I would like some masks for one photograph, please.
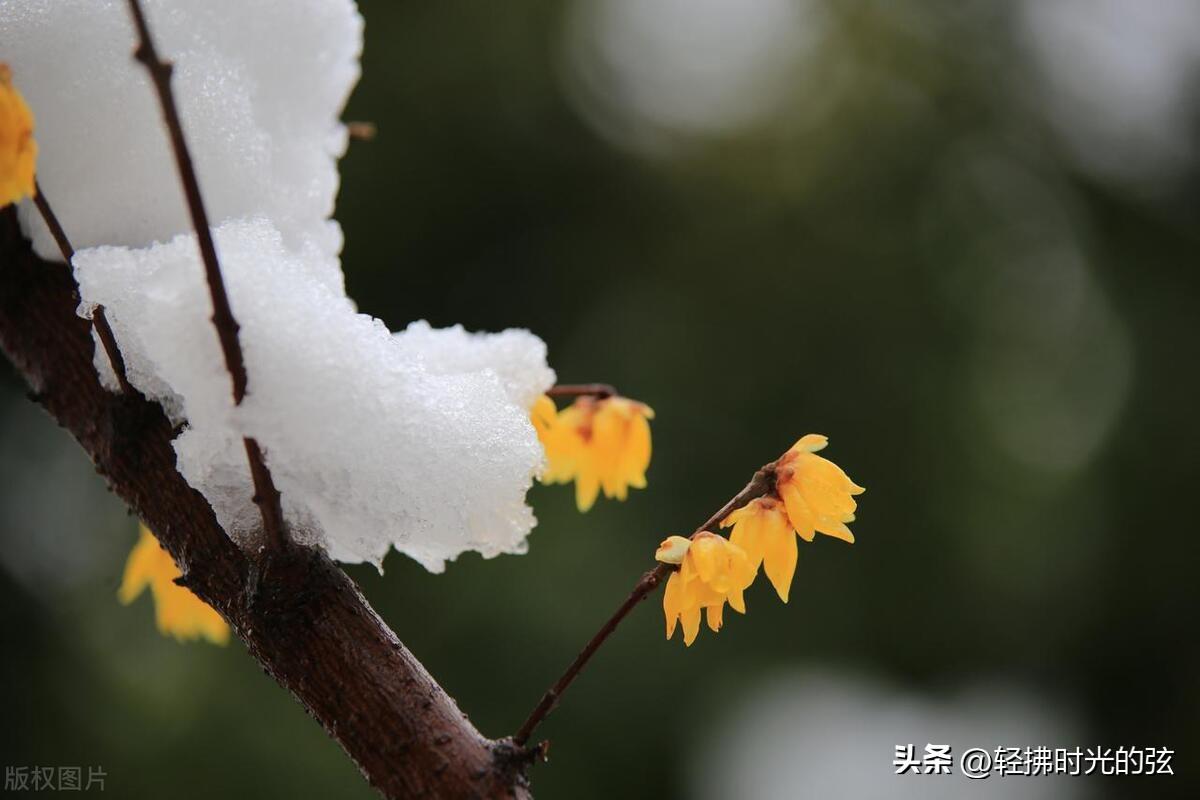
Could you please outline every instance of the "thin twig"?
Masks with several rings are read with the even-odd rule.
[[[374,140],[379,132],[377,126],[374,122],[366,121],[350,121],[345,123],[349,138],[352,140],[368,142]]]
[[[123,393],[130,394],[135,391],[128,380],[125,363],[107,319],[103,305],[95,305],[92,314],[92,323]],[[61,224],[53,210],[40,184],[35,179],[34,203],[57,245],[68,267],[72,265],[74,250]]]
[[[550,687],[514,736],[513,741],[518,746],[524,746],[536,728],[556,706],[560,698],[600,647],[615,630],[621,621],[667,577],[673,569],[671,565],[659,563],[654,569],[642,575],[630,594],[616,611],[600,628],[557,681]],[[699,527],[693,535],[713,528],[730,513],[754,499],[774,491],[774,467],[772,463],[758,470],[748,484]]]
[[[578,655],[563,674],[545,694],[512,739],[517,746],[524,746],[537,726],[553,710],[561,696],[604,642],[626,616],[660,584],[671,570],[667,564],[658,564],[655,568],[642,576],[630,594],[613,615],[609,618]]]
[[[231,310],[192,159],[189,152],[171,86],[172,64],[161,59],[156,50],[140,0],[129,0],[129,5],[140,40],[134,52],[135,59],[146,67],[158,95],[204,266],[213,308],[212,318],[232,381],[235,405],[240,405],[246,393],[247,374],[238,336],[239,327]],[[276,547],[285,543],[281,502],[260,448],[252,437],[244,437],[244,443],[255,488],[255,501],[259,506],[268,540]]]
[[[221,273],[206,211],[171,87],[173,64],[160,59],[153,42],[145,15],[139,0],[128,0],[140,40],[133,57],[145,66],[154,84],[169,133],[188,208],[196,233],[213,307],[212,321],[216,328],[228,370],[232,380],[235,403],[240,404],[246,392],[247,375],[238,338],[239,327],[233,315]]]
[[[39,182],[35,180],[33,200],[67,265],[71,267],[74,254],[74,250],[61,224],[49,203],[44,191]]]
[[[282,548],[286,543],[282,536],[283,524],[280,495],[266,466],[264,458],[258,442],[253,437],[247,437],[243,440],[250,466],[255,492],[253,500],[259,507],[264,523],[264,529],[270,540],[269,544],[276,549]]]
[[[618,395],[617,389],[609,384],[594,383],[586,384],[562,384],[556,385],[547,390],[546,395],[553,397],[569,397],[592,396],[601,399]]]

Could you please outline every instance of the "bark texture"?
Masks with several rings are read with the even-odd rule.
[[[184,584],[215,608],[228,622],[266,672],[288,690],[355,761],[369,782],[387,797],[528,798],[523,752],[508,740],[492,741],[480,734],[451,699],[367,603],[354,583],[321,553],[291,545],[245,554],[222,532],[207,501],[180,477],[171,443],[174,432],[162,409],[136,393],[111,394],[100,385],[93,363],[93,342],[88,323],[76,315],[77,288],[66,265],[40,260],[21,233],[12,207],[0,213],[0,347],[30,385],[30,396],[75,437],[112,488],[155,533],[180,566]]]

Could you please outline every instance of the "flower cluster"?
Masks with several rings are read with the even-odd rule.
[[[666,618],[666,636],[670,640],[678,623],[682,623],[685,644],[690,646],[698,634],[703,609],[709,628],[715,632],[722,627],[724,606],[727,601],[736,612],[745,613],[743,592],[753,581],[757,570],[743,549],[714,533],[700,532],[690,540],[677,536],[670,537],[662,542],[656,554],[658,561],[679,565],[679,569],[670,575],[664,593],[663,605]]]
[[[543,395],[536,401],[531,414],[532,421],[545,451],[547,464],[541,479],[547,484],[576,482],[576,504],[581,512],[590,510],[601,490],[607,498],[626,499],[629,488],[646,488],[645,473],[651,458],[651,437],[649,423],[655,413],[645,404],[619,396],[598,397],[585,395],[578,398],[570,405],[559,411],[550,397]]]
[[[698,633],[701,608],[706,611],[710,628],[715,632],[721,627],[723,605],[726,599],[737,612],[744,613],[743,593],[762,567],[781,600],[787,602],[798,558],[797,536],[811,542],[818,532],[852,543],[855,539],[845,523],[853,521],[857,504],[853,497],[866,490],[854,483],[837,465],[815,454],[829,443],[826,437],[811,433],[801,439],[773,465],[773,483],[771,491],[730,512],[719,524],[733,529],[728,540],[708,531],[697,532],[690,540],[674,535],[663,542],[655,555],[658,561],[680,567],[669,577],[663,600],[668,639],[672,637],[677,622],[683,622],[685,644],[690,646]]]
[[[182,575],[170,554],[163,550],[150,530],[142,524],[138,541],[128,557],[118,597],[122,604],[128,605],[149,587],[154,598],[156,621],[160,633],[173,636],[179,641],[188,641],[203,637],[216,644],[225,645],[230,639],[229,625],[210,607],[189,590],[174,582]]]
[[[7,206],[35,193],[35,165],[37,153],[37,144],[33,137],[34,119],[31,111],[20,93],[13,84],[10,71],[7,65],[0,63],[0,207]]]

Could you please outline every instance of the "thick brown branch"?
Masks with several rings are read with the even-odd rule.
[[[173,66],[159,57],[143,10],[138,0],[128,0],[139,38],[134,57],[145,66],[152,80],[159,99],[172,147],[205,270],[213,309],[213,322],[218,334],[226,365],[232,380],[235,403],[240,404],[246,392],[247,374],[238,338],[239,327],[233,315],[221,273],[207,215],[171,86]]]
[[[102,305],[97,305],[93,310],[92,317],[93,325],[122,391],[126,393],[135,391],[128,380],[125,363]],[[39,183],[35,182],[34,203],[56,243],[66,263],[71,265],[74,255],[74,250],[63,228]]]
[[[673,569],[670,565],[660,563],[652,570],[643,575],[627,598],[589,641],[563,674],[547,691],[513,738],[514,743],[523,747],[539,724],[556,706],[562,695],[602,645],[615,630],[622,620],[666,578]],[[774,465],[768,465],[757,471],[751,481],[738,493],[696,529],[696,533],[707,530],[714,530],[728,514],[756,498],[774,491]]]
[[[67,267],[39,260],[20,233],[14,211],[0,212],[0,347],[28,381],[32,397],[78,440],[113,489],[157,535],[182,569],[184,583],[222,615],[268,674],[289,690],[356,762],[370,783],[388,797],[492,798],[528,796],[511,744],[486,740],[371,608],[347,576],[321,554],[296,546],[266,551],[259,560],[250,561],[220,528],[208,503],[177,473],[172,426],[160,407],[137,394],[114,394],[102,388],[92,362],[93,344],[86,321],[76,316],[75,284]]]

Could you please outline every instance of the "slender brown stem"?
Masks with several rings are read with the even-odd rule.
[[[625,600],[589,641],[558,680],[550,687],[514,736],[512,741],[519,746],[524,746],[538,726],[555,707],[563,694],[601,646],[615,630],[621,621],[667,577],[674,567],[660,563],[652,570],[643,575]],[[701,525],[693,535],[715,528],[729,513],[754,499],[768,494],[774,490],[774,464],[769,464],[758,470],[747,485]]]
[[[770,494],[775,491],[775,461],[759,469],[745,487],[709,518],[695,532],[714,531],[723,519],[735,510],[757,498]]]
[[[374,122],[366,121],[350,121],[345,123],[350,140],[369,142],[374,140],[378,133],[378,128]]]
[[[232,381],[234,402],[240,406],[246,392],[247,374],[238,336],[239,327],[233,315],[226,291],[203,200],[171,87],[172,65],[158,56],[140,0],[128,0],[139,38],[134,57],[147,69],[158,95],[204,266],[213,308],[212,318]],[[285,540],[280,499],[261,451],[255,439],[247,437],[244,443],[255,487],[255,501],[259,506],[268,540],[275,546],[281,546]]]
[[[128,380],[124,359],[115,340],[115,336],[107,319],[103,305],[97,305],[92,311],[92,323],[123,393],[129,394],[135,391]],[[35,179],[34,203],[56,243],[68,267],[72,264],[74,250],[61,224],[53,210],[40,184]]]
[[[546,395],[553,397],[567,397],[593,396],[601,399],[618,395],[617,390],[612,385],[600,383],[589,383],[587,384],[562,384],[556,385],[547,390]]]
[[[39,182],[35,180],[35,191],[33,199],[36,206],[68,266],[72,264],[74,250],[61,224],[53,210]]]
[[[654,569],[644,574],[624,602],[591,639],[558,680],[546,692],[512,739],[517,746],[524,746],[538,725],[553,710],[561,696],[604,642],[628,614],[658,586],[671,570],[667,564],[658,564]]]
[[[128,0],[140,40],[134,54],[135,58],[145,66],[154,84],[169,133],[188,208],[196,233],[213,307],[212,320],[216,328],[227,368],[232,380],[235,403],[240,404],[246,392],[247,375],[238,338],[239,327],[233,315],[222,277],[206,211],[171,87],[173,65],[160,59],[154,44],[145,15],[139,0]]]
[[[280,494],[274,484],[271,474],[266,466],[263,454],[257,441],[250,436],[243,439],[250,466],[255,492],[253,500],[259,507],[264,523],[265,532],[270,539],[269,545],[277,549],[283,547],[286,543],[282,536],[283,522]]]

